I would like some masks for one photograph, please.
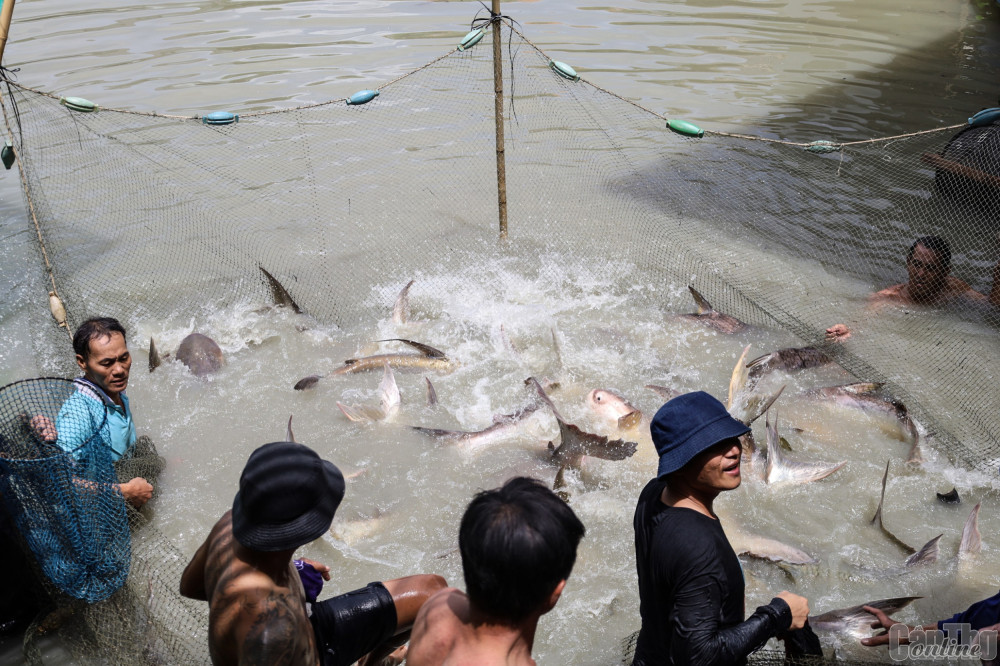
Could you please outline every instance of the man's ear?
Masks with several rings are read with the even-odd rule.
[[[549,612],[557,603],[566,585],[566,579],[562,579],[553,590],[548,600],[545,608],[542,614]]]
[[[86,361],[82,355],[76,353],[76,361],[81,370],[85,372],[87,368]]]

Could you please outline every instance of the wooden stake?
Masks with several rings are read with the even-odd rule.
[[[2,64],[2,58],[9,32],[9,27],[11,22],[14,5],[14,0],[3,0],[2,5],[2,9],[0,9],[0,64]]]
[[[507,222],[507,207],[505,165],[503,110],[502,51],[501,46],[501,24],[500,20],[493,20],[493,55],[495,99],[496,151],[497,169],[498,203],[500,240],[506,240],[508,227]],[[495,18],[500,15],[500,0],[492,0],[492,13]]]

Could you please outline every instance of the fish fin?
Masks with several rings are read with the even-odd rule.
[[[954,486],[952,490],[947,493],[936,493],[937,498],[943,503],[954,504],[958,504],[962,502],[956,488]]]
[[[743,548],[740,552],[736,552],[738,556],[746,556],[778,563],[795,565],[816,564],[818,560],[799,550],[794,548],[795,553],[791,552],[787,553],[771,551],[766,548],[757,546]]]
[[[379,386],[380,404],[385,417],[389,417],[399,410],[401,399],[400,393],[392,370],[387,361],[384,366],[383,378]]]
[[[558,418],[561,435],[561,442],[558,448],[553,451],[553,456],[572,456],[585,455],[606,460],[622,460],[632,456],[637,448],[637,443],[620,440],[610,440],[606,437],[587,432],[572,424],[568,423]]]
[[[261,266],[259,268],[263,274],[270,289],[274,305],[291,307],[295,313],[299,314],[303,311],[284,287],[274,276]]]
[[[426,398],[428,406],[434,406],[438,404],[438,397],[436,391],[431,382],[429,378],[425,377],[426,391]]]
[[[829,476],[843,467],[847,461],[836,463],[811,463],[792,461],[785,459],[782,452],[781,439],[778,433],[776,423],[771,425],[769,417],[766,422],[767,436],[767,461],[765,475],[766,483],[777,483],[784,479],[789,478],[798,484],[820,480]]]
[[[918,551],[905,560],[905,566],[909,567],[936,562],[939,552],[938,543],[944,534],[939,534],[928,542]]]
[[[774,354],[772,353],[768,353],[760,356],[748,362],[746,366],[748,369],[752,369],[762,365],[768,361]]]
[[[375,342],[381,342],[398,341],[407,344],[420,352],[425,356],[432,358],[438,358],[445,359],[446,355],[441,351],[426,344],[406,339],[398,338],[388,339],[378,340]]]
[[[981,536],[978,526],[978,519],[981,503],[977,503],[971,512],[964,526],[958,553],[960,558],[977,554],[981,551]]]
[[[816,616],[809,616],[809,624],[816,625],[838,621],[851,628],[860,629],[867,628],[875,618],[872,614],[864,610],[864,606],[873,607],[882,611],[891,616],[914,601],[924,597],[914,596],[878,600],[872,601],[848,608],[835,610]]]
[[[846,392],[856,395],[864,395],[873,393],[881,389],[883,385],[882,383],[868,382],[858,382],[856,383],[844,385],[839,388]]]
[[[559,421],[562,422],[562,417],[558,410],[541,385],[535,377],[528,377],[525,381],[525,385],[534,388],[537,394],[548,406]]]
[[[395,324],[407,324],[409,307],[408,297],[409,291],[415,280],[411,279],[403,288],[399,293],[395,301],[392,315],[392,319]]]
[[[504,324],[500,324],[500,332],[503,345],[510,353],[519,364],[523,364],[523,359],[521,354],[508,335]]]
[[[318,375],[311,375],[306,377],[299,380],[294,386],[294,390],[306,390],[312,388],[322,377]]]
[[[919,435],[915,429],[914,432],[914,439],[907,456],[906,463],[912,465],[919,465],[924,461],[920,446],[920,440]]]
[[[748,427],[762,415],[767,412],[780,396],[786,387],[786,385],[782,385],[776,392],[768,396],[756,398],[756,404],[752,409],[750,414],[745,414],[742,420]]]
[[[150,337],[149,354],[149,372],[153,372],[156,368],[160,366],[162,361],[156,348],[155,343],[152,337]]]
[[[885,526],[883,520],[883,510],[885,491],[890,461],[887,460],[886,468],[882,480],[881,493],[879,503],[876,512],[871,521],[871,524],[877,524],[882,532],[894,543],[908,554],[913,554],[917,550],[900,539]]]
[[[556,367],[561,369],[563,366],[563,360],[560,342],[555,327],[550,327],[550,331],[552,336],[553,347],[556,357]]]
[[[565,475],[566,465],[562,465],[558,468],[553,484],[553,490],[558,490],[563,488],[566,486]]]
[[[348,419],[355,422],[372,422],[378,420],[383,417],[384,413],[382,411],[376,410],[370,407],[360,406],[353,406],[345,405],[338,401],[336,404]]]
[[[750,346],[748,344],[744,349],[735,366],[732,372],[729,387],[727,405],[727,409],[733,410],[737,396],[742,392],[746,385],[747,377],[747,371],[745,363]]]
[[[697,314],[703,314],[715,311],[711,304],[692,286],[690,284],[688,288],[697,306]]]
[[[651,390],[664,399],[668,401],[673,398],[679,396],[680,392],[665,386],[649,384],[644,387]]]
[[[628,414],[623,416],[618,419],[618,427],[622,430],[626,430],[638,427],[642,419],[642,412],[638,410],[634,410]]]
[[[785,438],[782,435],[779,439],[779,443],[781,447],[787,451],[793,451],[791,446]]]
[[[287,423],[286,432],[286,442],[296,442],[294,434],[292,428],[292,415],[290,415]]]

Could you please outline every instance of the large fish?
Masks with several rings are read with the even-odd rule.
[[[810,463],[787,460],[783,452],[776,422],[772,424],[769,417],[766,422],[767,440],[767,460],[765,474],[765,479],[768,484],[772,485],[805,483],[822,479],[834,473],[845,465],[846,461],[835,463]]]
[[[693,286],[688,286],[689,290],[697,306],[697,313],[681,315],[682,317],[699,321],[724,334],[733,334],[741,332],[748,328],[747,324],[729,315],[718,312],[712,306]]]
[[[540,405],[536,400],[510,414],[493,416],[493,424],[479,431],[469,431],[437,429],[413,426],[414,430],[453,444],[459,448],[470,452],[477,451],[495,444],[510,441],[522,437],[529,432],[531,427],[539,426],[536,418],[539,414]]]
[[[845,385],[813,389],[806,392],[806,396],[831,401],[836,404],[886,418],[893,426],[890,432],[903,442],[911,445],[907,459],[907,463],[918,463],[922,461],[919,445],[920,441],[919,431],[904,404],[897,400],[876,394],[882,385],[878,383],[860,382]]]
[[[311,375],[300,380],[294,385],[294,390],[305,390],[313,387],[321,379],[326,376],[350,374],[382,369],[385,364],[397,369],[413,369],[443,371],[452,371],[458,364],[448,359],[444,353],[428,345],[404,339],[398,338],[378,341],[383,342],[397,341],[402,342],[418,350],[418,354],[397,353],[379,354],[362,358],[345,360],[343,365],[327,375]]]
[[[388,421],[394,418],[398,412],[401,404],[401,396],[393,373],[389,364],[385,362],[383,376],[379,389],[380,405],[376,407],[365,405],[346,405],[338,401],[336,404],[348,419],[358,422],[370,422],[383,420]]]
[[[838,609],[814,616],[809,616],[808,621],[813,628],[820,631],[847,633],[856,636],[867,636],[870,632],[871,624],[876,618],[870,613],[864,610],[864,606],[874,607],[890,615],[894,614],[916,600],[923,598],[919,596],[904,597],[878,600],[843,609]]]
[[[615,423],[618,430],[623,431],[636,430],[645,423],[648,425],[648,420],[644,418],[643,413],[627,401],[624,397],[613,391],[605,389],[594,389],[588,393],[586,400],[588,407],[597,415],[607,422]]]
[[[760,356],[752,360],[747,364],[748,376],[751,385],[755,385],[766,373],[777,370],[792,372],[821,366],[835,362],[828,355],[813,347],[804,347],[802,348],[786,348]]]
[[[225,362],[221,348],[209,337],[199,333],[191,333],[183,339],[174,357],[185,364],[194,375],[200,377],[216,372],[224,366]],[[154,339],[150,337],[149,358],[149,371],[151,372],[161,365],[170,355],[165,355],[161,358],[155,345]]]

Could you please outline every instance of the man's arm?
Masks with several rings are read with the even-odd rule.
[[[876,617],[876,620],[870,625],[874,629],[883,629],[882,633],[861,640],[861,644],[867,646],[878,646],[890,644],[890,635],[889,630],[893,625],[901,624],[889,617],[881,610],[877,608],[869,606],[863,606],[864,609]],[[927,631],[937,630],[938,626],[936,622],[928,625],[918,626],[910,626],[906,625],[906,632],[898,635],[899,645],[909,644],[909,639],[908,635],[912,630],[921,629]]]
[[[284,593],[273,589],[268,591],[253,591],[242,594],[239,602],[240,612],[232,629],[237,649],[237,663],[241,666],[286,666],[312,665],[316,663],[315,649],[310,655],[311,642],[302,632],[311,630],[302,607],[294,608],[296,600]]]
[[[449,606],[453,603],[459,607],[466,608],[468,604],[467,597],[460,591],[455,588],[447,588],[432,596],[421,608],[414,623],[407,656],[407,666],[436,666],[445,662],[453,649],[458,629],[456,625],[459,621]]]
[[[182,574],[179,591],[182,596],[203,601],[208,601],[206,590],[205,571],[207,559],[208,544],[212,537],[211,533],[197,550]]]

